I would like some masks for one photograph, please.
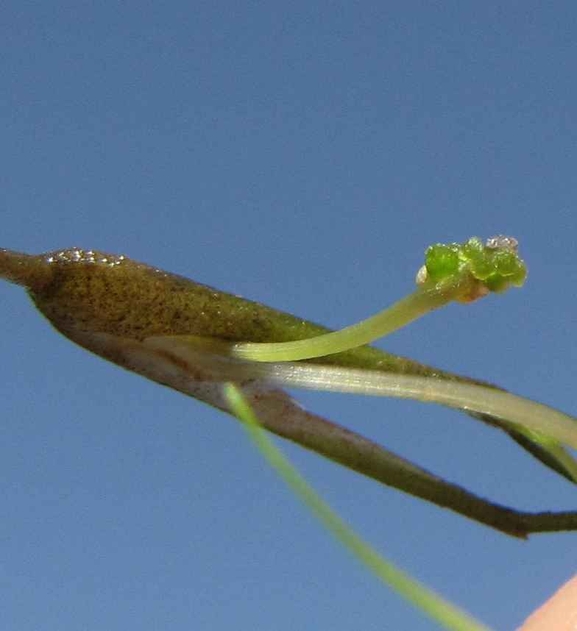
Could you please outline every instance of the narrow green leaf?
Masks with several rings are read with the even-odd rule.
[[[358,536],[322,499],[275,446],[268,437],[240,390],[234,385],[230,383],[225,385],[225,392],[228,402],[235,414],[243,423],[260,452],[285,482],[301,499],[338,541],[351,551],[354,556],[383,582],[443,627],[455,631],[488,631],[489,628],[477,621],[464,611],[450,603],[394,565]]]

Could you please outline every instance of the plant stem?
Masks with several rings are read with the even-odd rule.
[[[542,404],[507,392],[480,385],[417,376],[383,373],[375,371],[309,364],[287,363],[255,364],[246,367],[246,374],[277,384],[315,390],[412,399],[439,404],[458,409],[494,417],[552,438],[577,450],[577,419],[571,416]]]
[[[446,305],[463,292],[463,288],[467,283],[467,278],[462,275],[459,278],[432,286],[420,287],[388,308],[362,321],[339,330],[307,339],[276,343],[256,343],[244,342],[232,344],[229,351],[230,355],[237,358],[260,362],[283,361],[295,361],[320,357],[346,351],[371,342],[387,335],[405,326],[433,310]]]
[[[229,403],[235,414],[243,423],[250,436],[263,456],[293,491],[309,508],[338,541],[351,551],[354,556],[383,582],[443,627],[455,631],[488,631],[488,628],[475,620],[471,616],[411,577],[381,555],[354,532],[330,507],[315,491],[268,438],[257,417],[238,388],[232,384],[226,384],[225,391]]]

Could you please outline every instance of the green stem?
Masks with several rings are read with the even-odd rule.
[[[553,408],[502,390],[477,384],[436,378],[432,376],[418,376],[320,364],[289,362],[263,363],[238,360],[219,354],[213,340],[184,336],[152,338],[146,341],[149,346],[169,353],[192,365],[202,366],[218,377],[218,381],[243,381],[253,379],[261,380],[266,383],[313,390],[410,399],[435,403],[449,407],[494,418],[520,427],[528,438],[538,444],[555,458],[556,444],[541,438],[545,437],[577,449],[577,419]],[[565,466],[572,477],[577,476],[577,469],[569,456],[564,453]]]
[[[274,364],[255,364],[245,367],[245,376],[250,376],[286,386],[317,390],[411,399],[435,403],[462,410],[491,416],[554,439],[577,450],[577,419],[540,403],[503,391],[479,385],[411,375],[391,374],[365,370],[308,364],[278,363]]]
[[[381,580],[435,621],[447,629],[458,631],[489,631],[487,627],[478,622],[472,617],[414,579],[382,556],[377,551],[358,536],[322,499],[267,437],[256,416],[238,388],[232,384],[226,384],[225,393],[233,412],[244,424],[249,434],[261,453],[286,483],[302,500],[333,535],[339,541],[363,564]]]
[[[373,316],[343,329],[308,339],[276,343],[257,343],[243,342],[233,344],[229,351],[231,355],[240,359],[263,362],[282,361],[295,361],[320,357],[345,351],[367,344],[378,338],[383,337],[405,326],[431,311],[447,304],[456,298],[462,291],[467,279],[462,276],[447,283],[443,283],[430,287],[416,289],[413,293]]]
[[[260,362],[281,361],[295,361],[331,355],[364,345],[389,334],[431,311],[453,301],[470,302],[491,292],[502,292],[511,286],[522,286],[526,276],[526,266],[516,253],[516,240],[500,236],[489,239],[484,245],[479,238],[472,238],[463,244],[439,244],[429,247],[426,253],[426,262],[417,275],[418,289],[392,306],[365,320],[337,331],[303,340],[273,343],[238,342],[230,345],[228,353],[237,358]]]

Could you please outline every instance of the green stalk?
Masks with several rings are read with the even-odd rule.
[[[335,354],[361,346],[392,333],[428,313],[453,301],[470,302],[493,292],[502,292],[511,286],[521,286],[526,278],[526,266],[516,253],[517,242],[508,237],[493,237],[484,244],[477,238],[472,238],[463,244],[437,244],[427,249],[425,264],[417,275],[418,288],[408,296],[375,315],[345,328],[312,338],[294,341],[270,343],[239,342],[230,345],[228,353],[232,356],[247,360],[264,362],[305,360]]]
[[[526,435],[546,448],[553,448],[559,442],[577,450],[577,419],[546,405],[503,391],[480,385],[448,381],[427,377],[381,373],[366,370],[292,363],[278,363],[248,368],[246,374],[285,386],[324,391],[411,399],[427,402],[432,402],[458,409],[494,417],[515,425],[522,430],[526,430]],[[570,459],[572,472],[577,476],[574,460]]]
[[[170,354],[183,362],[202,367],[208,372],[219,375],[219,381],[239,381],[254,379],[270,384],[321,391],[410,399],[434,403],[503,421],[505,425],[537,444],[563,467],[565,475],[573,481],[577,481],[577,464],[571,455],[562,448],[562,443],[577,450],[577,419],[556,409],[509,392],[478,384],[440,379],[430,376],[407,375],[362,369],[298,362],[259,363],[237,360],[217,353],[210,340],[194,339],[188,336],[174,337],[151,338],[146,342],[150,347]]]
[[[455,281],[432,287],[420,288],[381,312],[360,322],[336,331],[308,339],[276,343],[238,343],[231,345],[230,354],[241,359],[263,362],[284,361],[295,361],[326,356],[349,350],[369,343],[401,328],[429,312],[445,305],[454,300],[466,282],[467,278],[460,278]]]
[[[338,541],[344,545],[357,559],[384,583],[444,628],[456,631],[490,631],[487,627],[416,580],[387,560],[361,538],[330,508],[275,446],[261,426],[256,416],[239,389],[233,383],[225,384],[225,395],[234,413],[243,423],[251,438],[263,456],[292,490],[309,508]]]

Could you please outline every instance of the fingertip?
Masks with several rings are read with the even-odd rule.
[[[577,575],[576,575],[566,583],[546,602],[542,606],[532,613],[518,631],[576,631],[577,627]]]

